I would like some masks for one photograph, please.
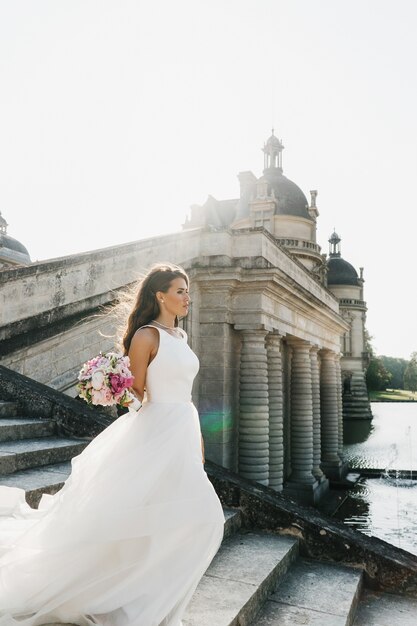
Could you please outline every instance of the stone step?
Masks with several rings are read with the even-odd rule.
[[[225,517],[224,536],[224,540],[229,537],[238,532],[242,525],[242,513],[240,509],[234,509],[223,507]]]
[[[42,437],[44,438],[26,439],[19,441],[0,442],[0,485],[1,483],[1,474],[10,474],[22,470],[70,460],[73,457],[79,454],[84,449],[88,442],[79,440],[53,437]]]
[[[359,604],[356,618],[354,622],[354,626],[416,626],[417,622],[417,599],[391,594],[365,590]]]
[[[0,442],[34,438],[52,436],[56,431],[56,423],[52,420],[31,419],[25,418],[14,417],[12,418],[4,418],[0,420]]]
[[[308,626],[351,626],[354,618],[362,585],[362,571],[351,568],[301,559],[293,565],[275,591],[268,599],[252,626],[291,626],[297,624],[302,624]]]
[[[275,587],[279,578],[283,576],[298,555],[298,541],[291,538],[264,532],[252,532],[244,534],[235,534],[224,541],[198,586],[188,607],[183,622],[184,626],[249,626],[257,615],[265,599]]]
[[[4,401],[0,400],[0,419],[4,417],[12,417],[16,416],[18,411],[17,408],[17,404],[12,402]]]
[[[62,463],[57,463],[29,469],[18,471],[8,475],[0,476],[0,484],[9,487],[17,487],[26,490],[26,500],[30,506],[36,509],[43,493],[53,494],[60,490],[71,471],[71,463],[67,461]]]

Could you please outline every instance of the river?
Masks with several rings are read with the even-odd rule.
[[[368,535],[376,536],[417,555],[417,403],[372,403],[373,421],[369,422],[354,421],[346,423],[344,454],[351,467],[360,469],[377,468],[388,471],[380,477],[361,479],[334,516]],[[407,479],[400,473],[405,470]]]

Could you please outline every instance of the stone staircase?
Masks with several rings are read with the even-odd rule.
[[[350,384],[350,391],[343,392],[343,416],[345,420],[354,419],[372,419],[372,415],[365,378],[363,372],[354,372]]]
[[[221,547],[199,584],[184,617],[184,626],[372,626],[415,626],[417,622],[417,599],[393,594],[372,592],[364,588],[363,571],[359,569],[300,558],[298,539],[268,531],[246,530],[243,526],[243,515],[240,509],[225,508],[225,534]],[[70,459],[81,452],[88,442],[84,439],[57,437],[54,420],[32,418],[19,415],[15,403],[0,401],[0,484],[25,488],[28,502],[33,506],[37,506],[42,493],[56,493],[71,471]]]
[[[298,539],[265,532],[246,532],[240,528],[241,511],[225,509],[225,538],[218,552],[198,586],[183,620],[184,626],[406,626],[417,626],[417,599],[392,594],[371,592],[364,589],[362,570],[348,567],[300,558]]]
[[[59,490],[70,473],[71,469],[71,459],[80,453],[89,442],[84,439],[56,437],[56,425],[53,420],[33,418],[18,414],[17,405],[11,402],[0,401],[0,484],[12,487],[19,487],[25,489],[27,502],[32,506],[36,507],[43,493],[53,494]]]

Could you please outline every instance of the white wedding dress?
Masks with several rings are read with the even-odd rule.
[[[96,437],[72,463],[72,471],[63,488],[54,496],[43,495],[38,511],[26,505],[24,490],[0,486],[0,625],[5,626],[34,626],[54,622],[110,626],[181,626],[181,618],[199,581],[218,549],[223,536],[224,515],[221,504],[205,472],[202,462],[200,427],[197,411],[191,401],[192,382],[198,370],[198,359],[187,344],[185,332],[178,338],[159,328],[160,347],[147,372],[147,396],[141,410],[123,415]]]

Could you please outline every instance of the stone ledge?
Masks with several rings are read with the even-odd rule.
[[[56,421],[58,435],[63,436],[91,437],[98,434],[113,421],[109,416],[97,409],[89,407],[84,401],[71,398],[23,375],[0,365],[0,378],[1,400],[16,402],[19,413],[28,416],[48,419]]]
[[[100,314],[104,308],[115,302],[117,295],[117,289],[76,303],[72,303],[50,309],[30,317],[6,325],[0,328],[0,357],[10,354],[18,350],[55,336],[69,329],[82,320],[86,320],[96,314]]]
[[[298,538],[302,555],[314,559],[342,564],[362,569],[365,575],[365,583],[372,588],[417,597],[417,557],[380,539],[367,536],[337,521],[322,515],[314,508],[300,505],[270,488],[253,481],[245,479],[225,468],[207,460],[204,467],[224,506],[240,507],[243,515],[243,526],[252,529],[267,529]]]

